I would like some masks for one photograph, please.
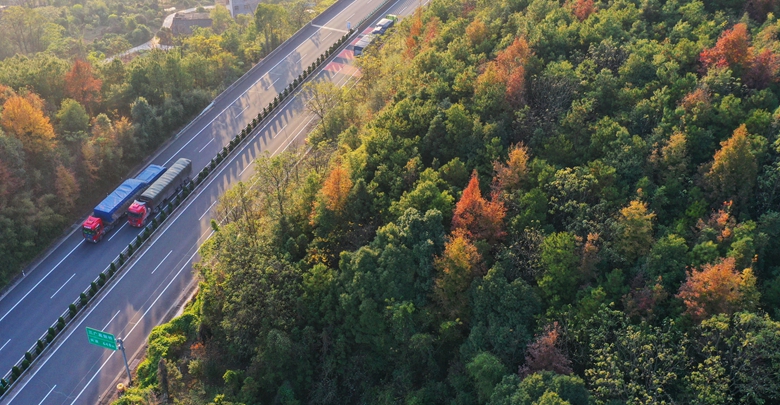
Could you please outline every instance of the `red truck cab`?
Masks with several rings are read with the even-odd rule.
[[[105,233],[105,228],[101,219],[93,216],[89,216],[84,222],[82,226],[82,232],[84,239],[90,242],[95,243],[99,242],[103,237]]]
[[[128,209],[128,222],[131,226],[140,228],[144,226],[148,218],[151,211],[145,203],[137,200],[136,199]]]

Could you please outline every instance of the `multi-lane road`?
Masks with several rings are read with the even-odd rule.
[[[1,401],[5,404],[93,404],[123,370],[121,355],[88,345],[85,330],[87,326],[124,337],[129,356],[139,352],[152,328],[164,320],[169,311],[179,303],[193,281],[191,265],[196,256],[198,247],[210,236],[210,212],[221,194],[232,184],[250,179],[252,172],[252,162],[264,152],[279,153],[305,138],[315,118],[307,112],[300,95],[283,102],[281,108],[210,176],[155,235],[148,245],[77,320],[62,333],[53,347]],[[213,156],[289,83],[345,32],[348,20],[354,25],[380,4],[382,0],[341,0],[317,18],[215,100],[209,108],[152,159],[151,163],[166,165],[181,157],[191,158],[196,171],[208,164]],[[139,232],[125,225],[96,245],[82,242],[80,232],[74,231],[34,268],[28,270],[26,278],[0,300],[0,371],[9,369],[72,301]],[[357,70],[349,64],[353,54],[346,49],[319,73],[318,77],[343,85],[354,79]],[[420,4],[419,0],[396,0],[387,11],[397,14],[409,14]]]

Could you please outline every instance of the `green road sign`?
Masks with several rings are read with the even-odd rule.
[[[113,350],[117,350],[117,345],[116,340],[114,335],[87,327],[86,330],[88,338],[90,344],[96,345],[108,349]]]

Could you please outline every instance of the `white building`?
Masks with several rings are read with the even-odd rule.
[[[260,2],[260,0],[216,0],[217,3],[225,6],[230,12],[233,18],[240,14],[253,14],[257,6]]]

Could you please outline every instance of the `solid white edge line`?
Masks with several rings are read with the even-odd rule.
[[[0,348],[0,352],[11,340],[12,339],[8,339],[8,341],[1,347]]]
[[[197,248],[194,254],[185,262],[176,274],[172,277],[170,281],[157,297],[150,305],[127,334],[123,338],[124,341],[135,329],[141,322],[148,313],[155,305],[157,302],[178,277],[185,267],[187,267],[198,252]],[[116,351],[114,351],[89,380],[71,403],[71,405],[75,404],[86,389],[100,372]],[[212,230],[211,234],[205,239],[208,240],[213,235],[214,231]]]
[[[84,243],[84,239],[82,239],[69,253],[54,266],[52,268],[45,276],[40,280],[14,305],[0,318],[0,322],[21,303],[40,283],[45,279],[65,260],[80,246]]]
[[[211,179],[201,190],[185,208],[180,211],[179,212],[177,216],[171,221],[168,224],[161,232],[159,235],[160,235],[156,240],[151,243],[147,249],[145,249],[141,256],[138,257],[133,263],[122,275],[116,282],[112,284],[111,288],[102,295],[100,299],[90,310],[79,322],[77,325],[73,326],[73,328],[66,338],[62,340],[52,353],[48,355],[48,356],[45,360],[35,371],[24,383],[24,384],[16,389],[13,396],[9,400],[9,405],[16,397],[37,374],[46,364],[53,356],[64,344],[72,335],[84,321],[91,314],[110,293],[121,281],[132,269],[141,259],[146,253],[150,251],[150,248],[154,245],[155,241],[160,239],[160,238],[183,214],[197,199],[211,184],[214,180],[216,180],[225,169],[225,168],[229,167],[232,162],[245,151],[245,150],[251,143],[252,142],[247,142],[236,154],[232,156],[232,157],[229,161],[224,164],[217,174],[213,177]],[[161,296],[167,289],[181,272],[186,265],[186,262],[184,267],[183,265],[182,267],[176,275],[161,293],[158,297],[152,304],[145,312],[136,324],[131,330],[128,334],[129,335],[135,328],[140,322],[140,321],[159,299]],[[266,130],[269,124],[275,120],[278,116],[296,97],[293,97],[288,101],[278,110],[276,114],[274,114],[274,117],[269,120],[257,133],[258,134]],[[95,377],[98,374],[96,373],[82,390],[79,394],[79,396],[81,395],[86,388],[91,382]],[[108,356],[110,357],[103,363],[98,371],[99,374],[99,372],[105,365],[115,352],[112,352],[112,354]],[[196,251],[191,257],[188,261],[187,264],[197,253],[197,249]],[[210,235],[205,239],[208,240],[213,234],[213,230]],[[331,20],[331,21],[337,17],[341,12],[334,16]],[[78,396],[77,396],[72,403],[73,405],[75,402],[78,398]],[[76,246],[77,248],[82,242],[83,244],[83,240]],[[224,109],[223,112],[218,115],[218,116],[224,113]],[[63,261],[64,261],[64,257],[63,259],[58,265]],[[183,146],[179,151],[184,148]],[[196,135],[193,139],[197,136],[198,135]],[[172,157],[169,161],[173,158],[174,157]],[[0,318],[1,321],[2,319],[3,318]],[[312,36],[314,35],[313,33]],[[321,70],[320,73],[322,72]],[[248,88],[247,91],[249,90]],[[53,268],[52,271],[54,270]]]
[[[244,172],[251,167],[254,161],[252,159],[246,166],[239,174],[239,176],[243,175]]]
[[[50,299],[54,299],[52,298],[73,278],[76,274],[75,272],[71,277],[62,284],[59,289],[56,290],[50,297]]]
[[[272,67],[252,84],[241,94],[235,99],[199,131],[186,143],[167,160],[162,166],[165,166],[173,159],[191,142],[195,139],[218,118],[239,99],[243,97],[248,91],[252,89],[264,78],[280,64],[293,54],[302,46],[308,42],[313,36],[319,33],[322,29],[317,29],[314,33],[304,40],[288,54],[281,58],[279,62]],[[349,8],[346,4],[344,10],[338,13],[327,22],[324,25],[328,24]]]
[[[171,250],[160,262],[151,273],[151,274],[155,274],[154,273],[162,264],[172,253],[173,250]]]

